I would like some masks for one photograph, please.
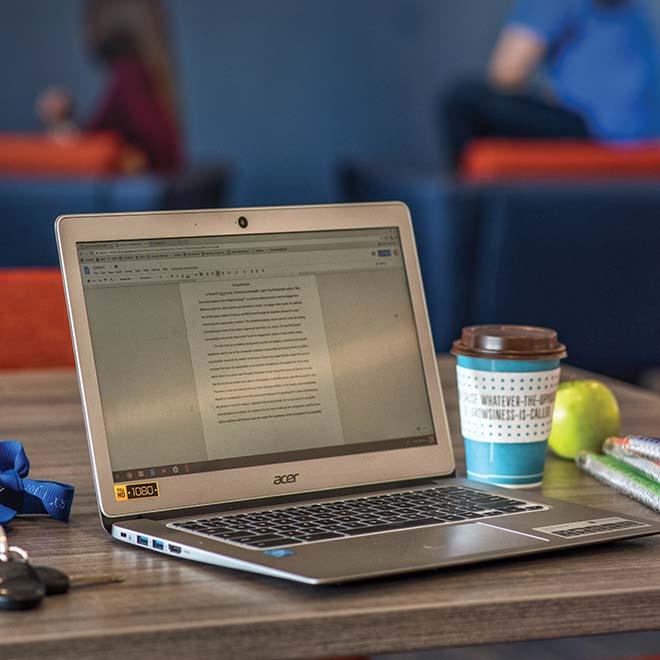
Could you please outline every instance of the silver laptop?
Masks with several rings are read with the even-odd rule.
[[[116,540],[160,554],[314,584],[333,583],[469,563],[657,533],[660,525],[645,520],[544,498],[537,492],[509,491],[453,478],[454,462],[408,209],[401,203],[371,204],[58,217],[56,228],[96,491],[103,524]]]

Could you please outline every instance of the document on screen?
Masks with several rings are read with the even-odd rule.
[[[343,444],[343,437],[317,285],[315,276],[308,275],[181,284],[181,294],[209,460]]]

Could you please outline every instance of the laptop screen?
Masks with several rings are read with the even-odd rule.
[[[384,228],[233,236],[220,236],[77,243],[77,248],[114,482],[153,476],[169,476],[425,445],[436,443],[398,229]]]

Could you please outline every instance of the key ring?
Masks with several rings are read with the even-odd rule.
[[[8,553],[12,553],[19,556],[24,562],[29,563],[29,556],[27,552],[23,549],[17,546],[10,546],[8,549]]]
[[[25,563],[29,562],[29,555],[24,549],[17,546],[8,546],[8,539],[3,527],[0,524],[0,562],[6,562],[10,561],[10,554],[18,555]]]

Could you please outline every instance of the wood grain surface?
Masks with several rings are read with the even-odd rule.
[[[47,657],[85,659],[206,658],[303,658],[561,637],[660,628],[660,536],[550,555],[387,579],[353,585],[315,588],[160,556],[113,542],[99,524],[76,382],[72,371],[5,373],[0,376],[0,437],[22,440],[32,463],[31,476],[74,483],[77,492],[69,525],[42,518],[20,518],[11,527],[11,542],[26,548],[36,561],[54,565],[77,577],[112,573],[125,579],[124,583],[78,589],[65,596],[49,598],[40,609],[30,612],[0,613],[0,659]],[[548,458],[543,489],[545,495],[652,518],[655,514],[579,472],[571,462]],[[625,433],[660,434],[660,396],[622,383],[611,382],[621,405]],[[442,357],[440,364],[460,475],[464,474],[452,359]],[[564,378],[583,374],[565,367]]]

